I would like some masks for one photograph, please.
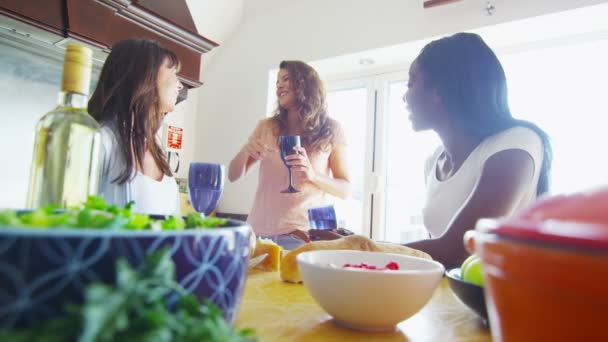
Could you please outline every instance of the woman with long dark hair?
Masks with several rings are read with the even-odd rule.
[[[163,150],[156,137],[166,114],[174,110],[179,91],[183,86],[176,76],[180,65],[177,55],[153,41],[145,39],[129,39],[115,45],[104,64],[95,90],[88,104],[89,113],[101,124],[102,149],[103,153],[100,193],[108,203],[120,205],[135,201],[134,211],[155,214],[173,214],[179,212],[178,189]]]
[[[260,169],[258,185],[253,205],[248,220],[257,235],[270,238],[287,249],[293,248],[303,243],[309,237],[305,234],[309,226],[307,209],[325,205],[325,193],[344,198],[350,193],[350,183],[346,168],[345,145],[345,138],[339,123],[328,116],[326,108],[324,87],[316,71],[304,62],[298,61],[281,61],[276,84],[277,106],[272,117],[260,121],[248,141],[232,160],[229,167],[228,178],[232,183],[242,177],[256,162],[260,161]],[[278,143],[281,135],[300,135],[302,147],[294,149],[293,154],[287,156],[288,163],[294,173],[294,186],[301,192],[293,193],[282,193],[288,182],[288,172],[280,157]]]
[[[432,42],[425,46],[410,68],[408,87],[404,100],[408,107],[413,128],[417,131],[432,130],[438,134],[443,143],[428,160],[425,171],[427,191],[426,203],[423,213],[425,225],[432,238],[416,242],[407,245],[427,252],[448,267],[460,264],[467,255],[463,245],[464,232],[475,227],[477,220],[484,217],[497,217],[508,216],[534,201],[536,197],[548,191],[551,160],[551,147],[547,134],[533,123],[513,118],[509,108],[505,73],[496,55],[477,34],[459,33]]]
[[[510,216],[517,210],[528,205],[549,189],[549,176],[552,157],[551,147],[547,134],[533,123],[513,118],[509,108],[505,73],[496,55],[477,34],[459,33],[432,42],[426,45],[410,67],[408,89],[403,98],[411,114],[410,118],[414,131],[434,130],[443,143],[426,162],[425,169],[425,179],[427,191],[426,202],[423,211],[424,224],[432,238],[406,244],[411,247],[425,251],[448,267],[460,265],[467,255],[463,243],[463,236],[466,231],[474,228],[479,218]],[[327,232],[311,231],[312,236],[328,239],[340,237]]]

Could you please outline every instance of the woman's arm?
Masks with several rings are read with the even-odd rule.
[[[501,151],[491,156],[484,164],[482,173],[473,191],[458,213],[449,224],[448,229],[441,237],[413,242],[405,245],[427,252],[436,260],[444,264],[446,268],[458,267],[468,255],[463,244],[463,237],[465,232],[474,228],[478,219],[486,217],[499,217],[511,214],[513,210],[521,199],[527,188],[534,173],[534,162],[531,156],[525,151],[518,149],[510,149]]]
[[[343,144],[335,145],[329,157],[328,164],[331,171],[332,175],[327,175],[315,171],[309,161],[306,150],[302,147],[293,148],[299,153],[286,157],[292,167],[292,171],[301,173],[306,180],[314,184],[323,191],[330,194],[343,199],[347,198],[350,194],[351,188],[348,174],[345,148]]]
[[[228,174],[228,178],[230,182],[234,182],[242,177],[250,168],[256,161],[255,159],[251,158],[246,148],[245,144],[237,154],[231,161],[229,165]]]
[[[313,183],[325,192],[340,198],[345,199],[351,195],[351,186],[347,166],[345,146],[343,145],[336,145],[329,157],[329,167],[332,173],[332,176],[317,173]]]
[[[263,120],[259,122],[256,128],[247,142],[230,162],[228,172],[228,178],[231,183],[237,180],[247,173],[247,172],[255,162],[260,161],[267,157],[271,153],[276,153],[277,150],[265,142],[262,138],[262,134],[268,122]]]

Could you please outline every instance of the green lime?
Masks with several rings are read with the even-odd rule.
[[[484,286],[483,269],[483,265],[481,259],[477,257],[467,262],[463,263],[463,267],[461,270],[461,276],[463,281],[475,284],[480,286]]]
[[[465,259],[461,266],[461,272],[460,276],[462,280],[464,273],[465,270],[472,261],[477,260],[480,258],[475,254],[473,254],[471,255]]]

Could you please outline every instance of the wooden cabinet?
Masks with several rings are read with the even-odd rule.
[[[37,0],[32,1],[22,0],[4,0],[0,2],[0,13],[29,24],[58,34],[63,34],[63,30],[65,26],[64,22],[66,17],[64,12],[65,8],[65,0]]]
[[[201,55],[219,45],[218,44],[198,34],[185,0],[21,0],[3,0],[0,4],[0,13],[26,23],[66,37],[76,39],[109,51],[114,44],[127,38],[142,37],[153,39],[175,52],[181,60],[180,78],[185,85],[190,88],[199,86]]]

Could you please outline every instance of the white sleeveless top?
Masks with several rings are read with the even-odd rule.
[[[532,157],[534,164],[534,173],[525,192],[518,203],[509,215],[535,200],[540,171],[543,160],[543,144],[541,139],[532,129],[517,126],[500,132],[483,140],[471,153],[456,173],[444,181],[439,181],[436,176],[437,160],[444,151],[443,146],[439,147],[427,161],[425,169],[427,194],[425,206],[423,210],[423,219],[425,226],[433,238],[439,237],[446,231],[451,221],[455,218],[474,190],[481,175],[485,161],[491,156],[503,150],[516,149],[524,150]]]
[[[123,184],[118,184],[112,181],[121,173],[124,168],[125,163],[122,156],[118,150],[118,142],[111,127],[105,124],[100,130],[102,150],[101,173],[99,195],[109,204],[123,206],[132,201],[136,201],[132,209],[135,212],[140,213],[166,215],[176,215],[180,213],[179,204],[179,196],[177,183],[173,177],[164,175],[162,181],[157,181],[152,178],[134,170],[134,177]]]
[[[127,191],[128,189],[127,197],[134,201],[135,203],[132,209],[135,212],[142,213],[166,215],[170,215],[179,213],[178,206],[176,199],[178,195],[178,189],[177,184],[174,178],[164,175],[160,182],[138,171],[132,180],[128,182]]]

